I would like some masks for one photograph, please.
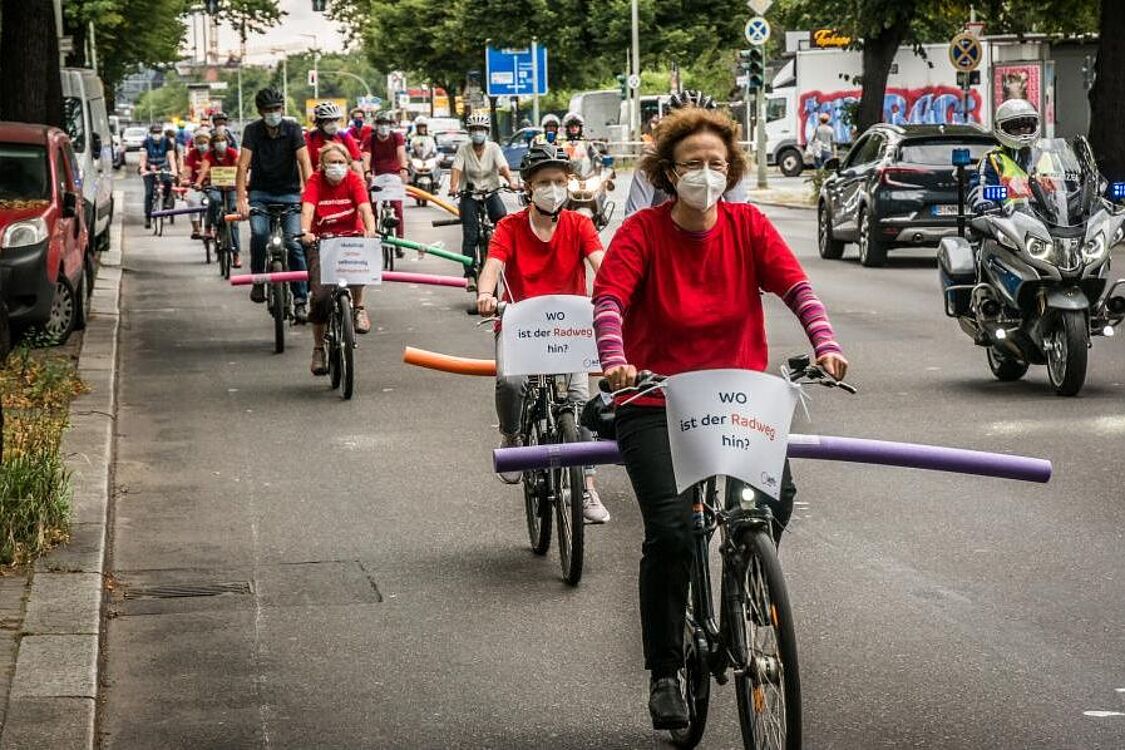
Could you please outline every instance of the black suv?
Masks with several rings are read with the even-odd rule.
[[[842,162],[830,160],[825,167],[834,172],[823,183],[818,201],[818,241],[821,258],[837,259],[843,256],[845,241],[857,242],[862,265],[872,267],[884,266],[888,250],[894,247],[930,245],[936,246],[942,238],[956,231],[957,197],[956,169],[952,165],[952,151],[956,148],[969,148],[973,164],[967,169],[972,185],[976,180],[976,162],[997,143],[990,133],[975,125],[899,125],[881,124],[871,127],[856,141]]]

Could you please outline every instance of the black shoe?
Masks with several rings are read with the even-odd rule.
[[[401,248],[396,247],[395,252],[395,257],[398,258],[404,258],[405,254],[404,250]]]
[[[263,303],[266,301],[265,284],[253,284],[250,294],[251,301],[255,303]]]
[[[305,301],[297,301],[294,305],[294,318],[296,323],[302,325],[307,323],[308,321],[307,305]]]
[[[144,227],[146,229],[151,229],[151,219],[147,217],[145,218]]]
[[[649,707],[654,729],[661,730],[685,729],[689,723],[689,711],[680,686],[679,676],[672,676],[651,680]]]

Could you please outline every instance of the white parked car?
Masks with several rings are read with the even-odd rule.
[[[128,127],[124,129],[122,138],[124,147],[127,152],[132,151],[139,151],[143,146],[144,141],[147,136],[148,131],[145,127]]]

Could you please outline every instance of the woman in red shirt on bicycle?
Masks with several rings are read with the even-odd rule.
[[[314,346],[310,370],[317,376],[327,375],[328,370],[324,345],[324,337],[331,299],[331,288],[320,284],[320,265],[315,240],[323,235],[377,237],[374,217],[364,180],[349,167],[350,155],[341,143],[330,142],[322,146],[319,153],[319,168],[307,182],[302,197],[301,230],[306,249],[311,297],[309,320],[313,325]],[[363,304],[363,286],[350,286],[354,302],[355,333],[367,334],[372,326]]]
[[[746,162],[738,143],[736,125],[725,115],[699,108],[685,108],[668,115],[656,127],[654,149],[642,159],[641,168],[654,186],[675,198],[655,207],[643,209],[626,219],[614,237],[594,283],[595,325],[601,364],[614,390],[635,384],[638,369],[668,375],[698,370],[728,368],[764,371],[769,363],[761,291],[779,295],[802,323],[822,368],[839,380],[848,369],[823,305],[813,292],[803,268],[771,222],[753,205],[722,202],[720,197],[741,180]],[[690,495],[678,495],[672,467],[665,403],[657,390],[616,409],[617,440],[642,513],[645,531],[640,572],[640,598],[645,661],[651,676],[649,707],[655,729],[686,728],[688,713],[678,674],[684,663],[683,638],[692,557],[693,527]],[[770,503],[779,534],[791,514],[796,489],[785,470],[780,501]]]

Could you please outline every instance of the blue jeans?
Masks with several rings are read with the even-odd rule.
[[[235,211],[235,194],[232,190],[222,191],[215,188],[207,188],[205,192],[208,198],[208,218],[210,226],[217,228],[222,226],[224,222],[223,215]],[[240,234],[237,223],[230,224],[233,252],[237,255],[240,251]]]
[[[463,237],[462,254],[470,258],[475,258],[475,251],[480,238],[480,222],[478,216],[480,207],[476,200],[466,197],[461,199],[459,206],[462,223],[462,233]],[[486,200],[484,207],[494,225],[506,215],[506,208],[500,196],[497,192]],[[466,266],[463,274],[467,277],[471,277],[481,269],[471,266]],[[483,256],[487,251],[487,247],[482,253],[481,262],[483,266]]]
[[[251,273],[262,273],[266,271],[267,245],[270,229],[270,216],[261,214],[252,213],[250,217],[251,239]],[[289,271],[307,270],[306,260],[303,248],[296,237],[300,232],[300,217],[299,212],[288,213],[282,223],[288,251]],[[267,209],[269,205],[277,205],[281,204],[299,206],[301,197],[297,194],[273,194],[262,191],[249,191],[248,200],[252,208]],[[306,302],[308,297],[308,282],[291,282],[290,286],[295,302]]]

